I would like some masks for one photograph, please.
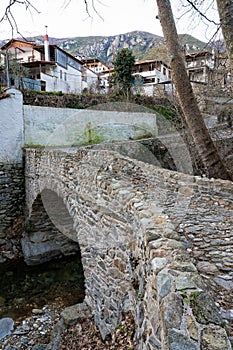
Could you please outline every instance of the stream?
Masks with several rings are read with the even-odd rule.
[[[18,261],[1,265],[0,272],[0,318],[10,317],[17,321],[30,314],[32,309],[37,308],[41,308],[48,303],[60,298],[66,307],[83,301],[85,296],[84,278],[80,253],[75,255],[55,260],[36,266],[27,266],[23,260]]]

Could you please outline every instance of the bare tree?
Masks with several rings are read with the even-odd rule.
[[[233,0],[217,0],[217,4],[220,18],[221,26],[224,39],[226,46],[228,57],[230,62],[231,74],[231,90],[233,94]]]
[[[157,4],[159,12],[159,17],[163,31],[172,72],[172,77],[183,113],[198,152],[206,169],[207,175],[211,177],[226,179],[231,179],[230,175],[227,171],[224,164],[219,155],[210,136],[205,124],[192,89],[192,87],[187,74],[184,59],[183,52],[180,47],[176,28],[170,2],[169,0],[157,0]]]

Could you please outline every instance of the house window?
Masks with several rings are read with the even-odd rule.
[[[163,75],[166,75],[166,69],[167,68],[163,67]]]
[[[159,77],[158,79],[157,77],[157,83],[161,82],[160,81]]]
[[[68,73],[64,72],[64,80],[67,81],[67,74]]]
[[[62,70],[60,70],[60,78],[62,81]]]
[[[67,55],[58,49],[56,49],[56,60],[59,65],[65,68],[67,67]]]

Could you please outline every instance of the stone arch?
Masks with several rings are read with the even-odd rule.
[[[30,215],[26,223],[26,232],[25,236],[22,240],[22,245],[25,261],[28,265],[35,265],[39,263],[43,263],[52,259],[75,254],[80,252],[79,243],[74,240],[73,229],[73,220],[62,200],[57,194],[57,193],[49,189],[43,189],[41,193],[37,194],[36,198],[32,204],[30,211]]]
[[[42,272],[45,265],[49,275],[52,271],[53,276],[47,284],[48,289],[47,292],[46,300],[51,301],[51,297],[60,297],[64,301],[64,305],[68,306],[72,303],[83,303],[86,294],[85,287],[85,278],[80,247],[78,242],[67,236],[72,236],[73,224],[73,220],[68,211],[62,199],[52,190],[44,188],[41,193],[37,194],[30,210],[30,216],[26,222],[26,231],[24,236],[21,240],[24,255],[24,259],[27,265],[35,265],[42,264]],[[52,216],[56,209],[59,216],[59,220]],[[61,260],[56,262],[55,260]]]
[[[62,178],[59,167],[60,163],[58,153],[57,165],[52,168],[53,176],[49,175],[45,166],[50,166],[50,160],[46,159],[43,155],[39,157],[40,161],[40,166],[35,169],[32,177],[27,177],[27,188],[31,187],[31,194],[27,197],[30,216],[31,219],[33,215],[33,208],[37,201],[32,199],[39,197],[43,202],[43,206],[46,207],[50,217],[55,224],[57,228],[72,239],[79,242],[81,252],[81,256],[85,279],[85,302],[90,308],[94,316],[95,321],[103,338],[112,333],[121,320],[124,312],[132,309],[131,300],[131,271],[129,255],[129,249],[125,235],[132,231],[129,224],[114,211],[104,205],[97,204],[97,193],[94,188],[91,194],[88,188],[86,162],[83,167],[79,165],[74,179]],[[63,225],[63,214],[60,210],[65,208],[74,223],[74,229],[71,228],[68,220],[68,225]],[[89,182],[94,179],[99,168],[99,164],[96,170],[88,165]],[[75,184],[76,191],[73,187],[74,181],[79,183],[82,189],[80,193]],[[59,198],[59,203],[53,204],[53,197]],[[66,154],[62,161],[69,162],[69,156]],[[117,223],[119,219],[119,228],[115,228],[113,222]],[[100,221],[96,220],[98,215],[100,215]],[[68,163],[64,166],[68,171]],[[121,232],[125,232],[124,237]]]

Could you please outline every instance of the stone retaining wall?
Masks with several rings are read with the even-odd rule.
[[[232,190],[232,182],[204,179],[167,170],[122,156],[118,153],[104,150],[82,149],[73,154],[54,150],[27,150],[26,152],[27,200],[30,215],[33,203],[39,193],[46,193],[49,188],[63,199],[64,204],[73,220],[73,230],[64,224],[64,218],[59,207],[51,210],[50,199],[46,195],[43,203],[56,226],[62,232],[80,245],[86,285],[86,301],[93,311],[95,319],[103,337],[112,332],[121,319],[122,311],[134,310],[138,349],[227,349],[231,349],[220,313],[222,305],[214,303],[220,299],[224,302],[232,290],[233,273],[232,266]],[[226,301],[227,311],[231,312],[231,307]],[[205,281],[211,281],[209,286]],[[219,286],[224,289],[219,291]]]
[[[24,208],[25,200],[25,189],[24,182],[25,184],[24,173],[24,169],[22,163],[13,163],[15,164],[7,163],[0,163],[0,241],[2,238],[2,244],[4,243],[4,239],[6,236],[6,231],[11,225],[15,219],[21,215]]]

